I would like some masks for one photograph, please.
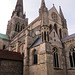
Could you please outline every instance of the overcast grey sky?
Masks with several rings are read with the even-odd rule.
[[[62,8],[63,13],[65,17],[67,20],[67,22],[69,34],[71,34],[75,33],[75,0],[45,0],[46,4],[46,6],[49,8],[47,9],[51,9],[54,3],[55,5],[55,6],[59,13],[59,6],[63,7]],[[12,13],[15,8],[15,7],[17,0],[1,0],[0,3],[0,33],[1,33],[5,34],[6,32],[7,24],[11,17]],[[38,13],[41,4],[41,0],[23,0],[24,2],[24,12],[26,12],[27,19],[28,17],[29,19],[29,23],[35,19],[39,14],[39,11]]]

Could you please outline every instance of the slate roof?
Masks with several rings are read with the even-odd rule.
[[[75,37],[75,33],[73,34],[68,36],[60,40],[62,40],[63,41],[73,37]]]
[[[37,46],[38,45],[42,42],[42,38],[40,36],[39,39],[38,37],[34,43],[33,43],[31,47]]]
[[[0,38],[4,39],[9,40],[8,36],[4,34],[0,33]]]
[[[33,37],[34,38],[35,38],[41,35],[39,34]]]
[[[42,38],[40,36],[39,39],[38,37],[34,43],[33,43],[31,47],[34,47],[38,45],[42,42]],[[73,34],[68,36],[60,40],[62,41],[66,40],[70,38],[75,37],[75,33]]]
[[[0,48],[0,59],[13,60],[22,61],[23,60],[23,56],[18,52],[14,52],[6,50],[1,50]]]

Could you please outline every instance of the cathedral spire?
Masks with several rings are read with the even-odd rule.
[[[46,7],[45,2],[46,1],[42,0],[41,5],[41,9],[42,7],[45,8]]]
[[[17,0],[17,5],[22,5],[23,7],[23,0]]]
[[[16,15],[17,16],[23,18],[24,14],[23,16],[23,0],[17,0],[17,3],[15,9],[12,14],[12,16]]]
[[[17,0],[17,2],[16,6],[15,11],[18,11],[23,12],[23,0]]]
[[[59,8],[59,13],[61,18],[64,19],[64,16],[60,5]]]

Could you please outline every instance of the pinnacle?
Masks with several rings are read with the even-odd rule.
[[[54,3],[53,6],[54,8]]]
[[[17,5],[23,5],[23,0],[17,0]]]
[[[45,0],[42,0],[41,5],[41,7],[46,7],[45,2]]]
[[[63,11],[62,13],[61,6],[59,6],[59,11],[61,18],[64,18]]]

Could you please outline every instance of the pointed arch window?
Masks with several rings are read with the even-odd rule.
[[[21,32],[23,28],[22,27],[21,25]]]
[[[55,31],[54,33],[54,38],[55,36]]]
[[[34,60],[33,58],[33,64],[37,64],[38,60],[37,59],[37,52],[38,51],[34,50],[33,55]]]
[[[19,32],[19,23],[17,23],[15,29],[15,31]]]
[[[21,27],[21,31],[22,30],[25,28],[24,23]]]
[[[15,31],[17,31],[17,25],[16,23]]]
[[[52,25],[50,25],[49,28],[50,31],[52,29]]]
[[[54,28],[57,34],[57,26],[58,25],[54,24]]]
[[[43,31],[42,33],[42,43],[43,41]]]
[[[46,42],[46,31],[44,31],[44,39]]]
[[[49,32],[47,32],[47,38],[49,42]]]
[[[56,47],[54,47],[53,50],[53,58],[54,62],[53,60],[54,64],[54,67],[57,68],[59,67],[59,63],[58,54],[57,50],[58,51]]]
[[[60,28],[59,31],[60,39],[62,39],[62,32]]]
[[[69,54],[70,64],[71,67],[75,67],[75,47],[71,47],[70,50]]]

